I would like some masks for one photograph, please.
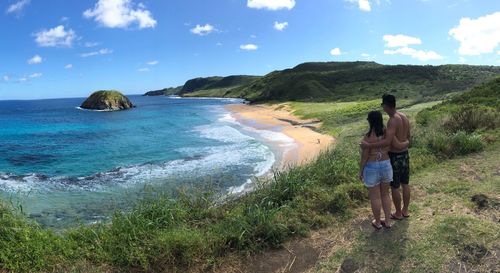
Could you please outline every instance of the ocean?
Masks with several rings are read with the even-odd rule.
[[[128,111],[104,112],[83,110],[78,107],[84,99],[80,98],[24,101],[0,101],[0,198],[44,226],[57,228],[106,221],[114,211],[130,209],[138,200],[148,195],[171,191],[183,187],[200,188],[215,187],[225,194],[235,194],[251,189],[253,178],[265,175],[280,162],[283,152],[295,145],[292,139],[281,133],[278,127],[264,131],[239,123],[223,106],[243,102],[237,99],[193,99],[173,97],[156,97],[128,96],[137,107]]]

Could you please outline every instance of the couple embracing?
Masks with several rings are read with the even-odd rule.
[[[408,118],[402,113],[396,111],[396,98],[392,95],[383,95],[381,107],[382,105],[384,112],[390,116],[386,129],[383,122],[382,112],[377,111],[373,111],[368,114],[369,131],[364,137],[360,145],[362,149],[362,153],[360,163],[360,178],[369,190],[369,195],[374,219],[371,225],[376,229],[380,229],[384,227],[388,229],[392,227],[392,220],[400,220],[409,217],[408,210],[410,198],[409,177],[409,158],[408,149],[410,137],[410,124]],[[391,188],[393,202],[395,207],[395,212],[391,214],[391,199],[389,195],[389,188]],[[381,219],[381,207],[384,213],[384,220]],[[402,199],[400,190],[401,186],[403,190]],[[401,207],[401,202],[403,198],[403,207]]]

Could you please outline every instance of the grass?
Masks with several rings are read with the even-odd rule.
[[[500,166],[498,160],[500,153],[500,145],[496,144],[484,152],[467,157],[461,157],[439,164],[433,164],[418,172],[412,178],[414,196],[411,209],[411,218],[402,222],[397,222],[393,230],[389,232],[373,233],[367,224],[362,222],[369,213],[367,208],[359,212],[360,218],[354,220],[350,225],[365,227],[361,230],[348,229],[345,233],[356,232],[355,240],[349,245],[340,246],[316,266],[315,272],[331,272],[341,267],[355,268],[361,272],[494,272],[498,267],[497,255],[500,248],[500,227],[498,221],[499,211],[492,206],[481,210],[471,201],[471,197],[479,193],[486,194],[490,200],[500,200],[500,177],[498,173]]]
[[[56,232],[42,228],[7,206],[0,206],[0,263],[2,269],[15,272],[80,271],[153,271],[184,272],[196,267],[204,271],[216,268],[223,257],[230,253],[248,254],[279,247],[291,237],[306,236],[315,230],[328,227],[335,223],[357,219],[360,210],[365,212],[366,190],[357,179],[358,165],[358,142],[366,127],[364,116],[368,110],[377,108],[377,101],[311,104],[296,102],[289,104],[300,116],[324,119],[323,130],[337,135],[337,147],[322,154],[313,162],[276,173],[271,181],[260,181],[255,191],[240,198],[220,203],[220,196],[213,192],[182,191],[174,196],[162,195],[141,201],[129,213],[117,212],[109,223],[86,226]],[[490,255],[469,258],[461,253],[493,253],[498,247],[498,222],[493,222],[482,214],[478,217],[471,215],[473,204],[469,202],[471,194],[486,193],[494,200],[498,200],[498,175],[486,173],[498,167],[498,130],[472,132],[478,135],[486,152],[465,158],[460,156],[480,150],[466,149],[456,159],[437,164],[448,157],[441,157],[437,150],[424,141],[425,131],[443,120],[417,125],[416,120],[423,108],[436,107],[433,103],[411,105],[409,101],[403,103],[409,106],[403,110],[410,118],[416,130],[414,144],[410,150],[415,184],[418,188],[416,200],[411,208],[413,215],[411,219],[397,226],[393,232],[379,236],[343,228],[356,236],[348,247],[339,246],[337,251],[316,269],[321,272],[348,265],[373,271],[404,272],[432,272],[451,271],[448,266],[473,266],[482,270],[483,262]],[[482,183],[478,186],[455,175],[456,166],[471,158],[464,172],[473,177],[480,176]],[[460,143],[470,144],[469,135],[459,136]],[[483,138],[488,133],[494,139],[488,147]],[[443,209],[453,209],[452,213],[443,213]]]

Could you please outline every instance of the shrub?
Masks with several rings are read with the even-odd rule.
[[[436,132],[428,134],[427,139],[427,143],[428,147],[434,154],[438,156],[450,158],[459,155],[465,155],[476,152],[482,151],[485,147],[485,143],[482,139],[480,135],[476,134],[468,134],[462,131],[460,131],[450,135],[443,132]]]
[[[460,131],[452,135],[451,140],[454,152],[454,154],[459,155],[465,155],[481,151],[485,148],[485,144],[480,135],[476,134],[468,134],[462,131]]]
[[[450,119],[445,123],[445,127],[449,132],[454,133],[460,131],[464,131],[468,133],[472,133],[479,129],[489,130],[494,129],[500,127],[500,112],[497,110],[489,107],[485,107],[468,105],[457,110],[452,113]]]

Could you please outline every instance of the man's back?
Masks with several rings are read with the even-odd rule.
[[[393,119],[397,122],[394,122],[396,128],[395,129],[395,136],[400,142],[404,142],[410,138],[410,124],[408,119],[405,114],[404,114],[400,112],[396,112],[396,114],[390,119]],[[390,151],[396,153],[404,151],[408,149],[400,150],[399,150],[392,145]]]

